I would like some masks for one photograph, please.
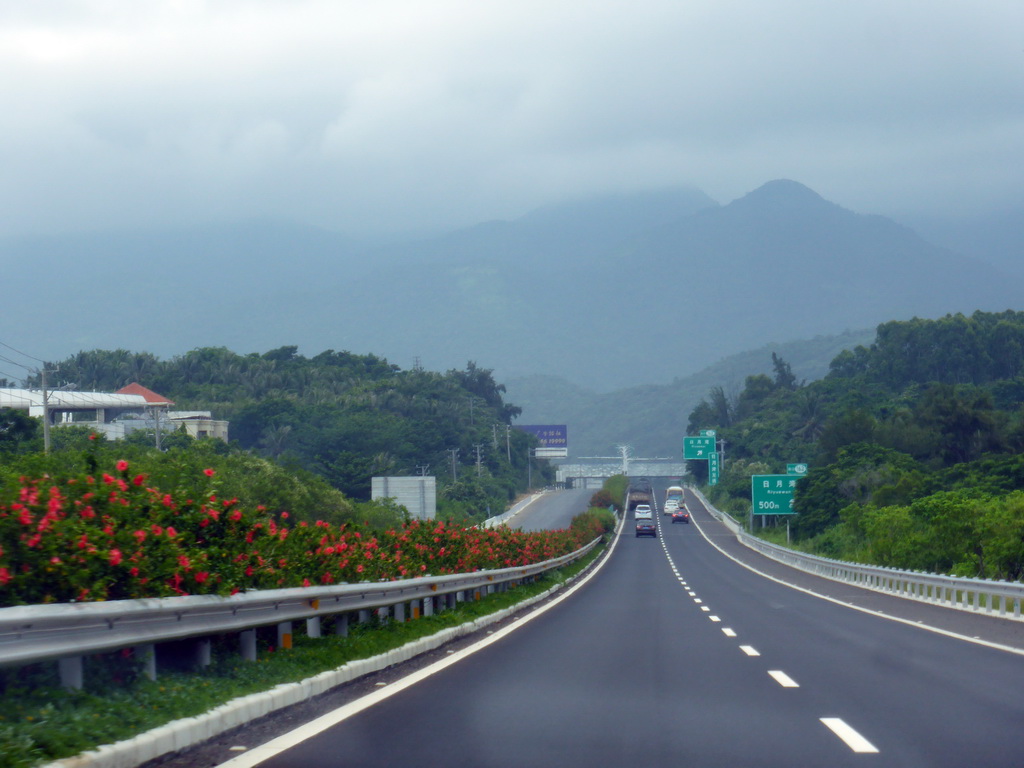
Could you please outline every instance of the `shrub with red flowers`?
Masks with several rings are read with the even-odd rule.
[[[288,524],[288,514],[271,515],[261,508],[244,509],[235,498],[219,498],[212,468],[204,471],[204,490],[200,498],[181,499],[148,484],[145,474],[133,474],[129,462],[121,460],[112,473],[69,477],[22,477],[18,488],[6,488],[0,503],[0,606],[57,602],[109,600],[194,594],[230,594],[240,591],[409,578],[526,565],[573,552],[606,530],[602,521],[580,516],[568,530],[535,532],[465,528],[438,521],[415,521],[381,532],[358,526],[324,522]]]

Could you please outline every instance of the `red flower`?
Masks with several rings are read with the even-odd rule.
[[[126,472],[129,466],[128,461],[122,459],[122,460],[118,461],[116,465],[116,469],[121,472]]]
[[[109,561],[110,565],[114,566],[119,565],[122,561],[122,555],[121,550],[115,549],[110,550]]]
[[[209,572],[197,572],[194,576],[196,582],[200,584],[206,581],[209,576]]]
[[[203,473],[208,477],[213,477],[215,473],[215,470],[211,468],[203,469]]]
[[[139,473],[133,480],[133,484],[138,487],[142,486],[145,480],[145,475]]]

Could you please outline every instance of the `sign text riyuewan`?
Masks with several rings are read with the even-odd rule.
[[[751,475],[751,486],[752,512],[756,515],[783,515],[794,514],[793,499],[799,475],[778,474],[776,475]]]
[[[700,430],[699,436],[687,436],[683,438],[683,460],[708,460],[708,481],[710,485],[717,485],[719,477],[719,456],[717,452],[716,431],[711,429]]]

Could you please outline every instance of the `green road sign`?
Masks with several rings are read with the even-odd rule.
[[[683,437],[683,460],[708,460],[710,454],[715,453],[716,447],[714,436],[703,436],[699,437]]]
[[[698,432],[701,437],[716,437],[716,430],[712,429],[703,429]]]
[[[794,475],[803,476],[807,474],[808,469],[808,465],[804,463],[797,463],[793,464],[787,464],[787,475]]]
[[[793,505],[793,497],[799,476],[795,475],[752,475],[751,480],[751,486],[752,508],[753,514],[770,515],[779,515],[794,514]]]

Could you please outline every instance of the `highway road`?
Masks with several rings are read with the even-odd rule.
[[[545,493],[519,513],[508,522],[511,527],[529,531],[560,529],[567,528],[575,516],[588,509],[589,501],[595,491],[594,489],[573,489]]]
[[[397,668],[369,695],[259,749],[248,750],[226,766],[434,766],[476,768],[488,766],[762,766],[1007,767],[1024,765],[1024,745],[1019,730],[1024,721],[1024,657],[853,609],[766,578],[719,551],[715,543],[728,541],[728,532],[705,512],[695,508],[693,525],[671,524],[659,513],[660,537],[636,539],[628,522],[603,565],[573,591],[438,662],[406,676]]]

